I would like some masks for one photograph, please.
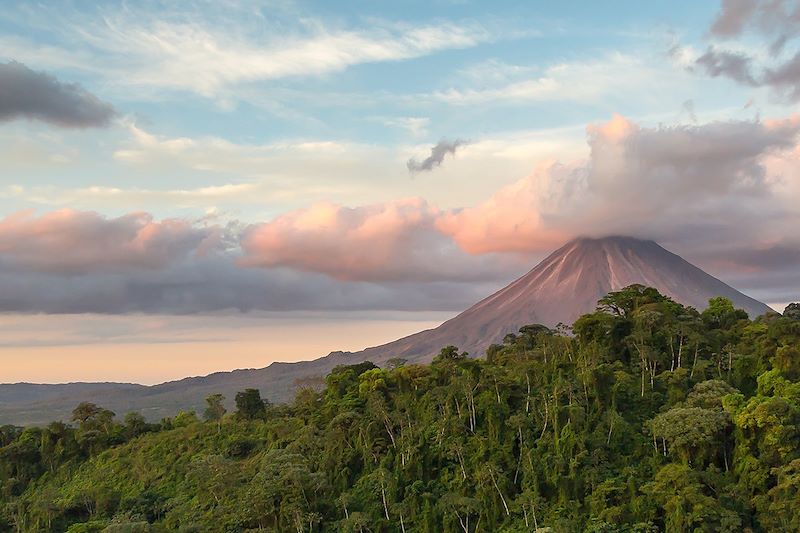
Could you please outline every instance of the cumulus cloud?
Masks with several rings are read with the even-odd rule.
[[[421,161],[412,158],[408,160],[407,165],[409,172],[416,173],[426,171],[430,171],[442,164],[446,155],[450,154],[455,156],[456,150],[461,146],[467,144],[467,140],[457,139],[452,142],[444,139],[431,148],[430,156]]]
[[[47,73],[35,71],[18,62],[12,61],[8,63],[0,63],[0,122],[20,119],[39,120],[63,127],[74,128],[104,127],[108,125],[116,113],[113,107],[76,84],[62,82]]]
[[[800,122],[797,118],[767,122],[717,122],[704,125],[648,128],[639,126],[619,115],[606,123],[588,126],[587,133],[590,155],[588,161],[568,162],[544,162],[529,176],[502,189],[483,204],[442,215],[437,226],[456,240],[464,248],[474,253],[497,251],[536,251],[578,234],[604,235],[618,233],[680,241],[680,235],[691,236],[700,226],[711,241],[723,231],[731,231],[750,238],[786,231],[788,222],[795,219],[799,208],[782,200],[778,190],[780,186],[768,172],[765,163],[766,158],[792,152],[796,145]]]
[[[179,258],[191,253],[199,254],[208,252],[220,242],[220,230],[216,228],[199,228],[184,220],[172,219],[157,221],[148,213],[134,213],[110,219],[93,212],[82,212],[69,209],[63,209],[38,216],[32,211],[19,212],[0,220],[0,262],[20,269],[65,274],[83,274],[91,272],[122,272],[135,270],[164,268]]]
[[[243,265],[267,267],[284,266],[306,271],[323,273],[341,280],[392,281],[471,281],[503,278],[516,270],[512,261],[494,257],[474,257],[467,254],[434,227],[442,212],[418,198],[411,198],[354,208],[325,203],[285,214],[269,222],[252,226],[245,233],[242,240]]]

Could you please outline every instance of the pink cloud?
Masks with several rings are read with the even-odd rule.
[[[353,208],[323,203],[282,215],[271,221],[249,227],[242,238],[243,264],[247,266],[272,267],[289,267],[304,271],[323,273],[340,280],[393,281],[417,281],[479,279],[494,278],[498,272],[508,272],[507,265],[513,261],[471,257],[437,229],[437,221],[442,215],[441,211],[419,198],[409,198],[378,204]]]
[[[698,126],[642,127],[616,114],[609,122],[587,126],[588,160],[567,163],[547,162],[541,164],[528,176],[501,189],[486,201],[476,206],[444,214],[437,221],[437,227],[471,253],[543,251],[571,237],[582,235],[600,236],[617,233],[676,240],[704,226],[710,236],[716,231],[736,232],[743,237],[763,239],[765,233],[783,233],[788,229],[782,222],[765,224],[764,216],[768,213],[785,223],[796,218],[799,207],[784,204],[772,171],[796,149],[800,125],[795,117],[764,122],[718,122]]]
[[[123,271],[137,269],[156,269],[165,267],[171,262],[190,253],[197,252],[206,241],[214,238],[216,230],[194,227],[190,222],[174,219],[155,221],[150,214],[138,212],[108,219],[97,213],[63,209],[38,216],[32,211],[22,211],[0,220],[0,258],[13,265],[38,271],[78,274],[99,271]]]
[[[688,126],[646,127],[615,114],[608,122],[587,126],[588,158],[569,162],[541,161],[531,174],[501,189],[477,206],[441,211],[418,197],[353,208],[324,203],[285,214],[271,221],[249,227],[242,239],[243,265],[263,267],[284,267],[325,274],[341,280],[394,281],[448,279],[464,279],[487,272],[505,272],[498,257],[515,257],[546,252],[579,235],[596,236],[623,234],[657,239],[669,243],[688,243],[707,251],[735,236],[745,242],[758,243],[784,235],[800,211],[795,202],[784,203],[781,192],[796,188],[796,172],[787,173],[795,186],[775,176],[776,169],[790,169],[795,161],[800,123],[796,117],[762,122],[730,121]]]
[[[411,295],[428,308],[436,301],[453,301],[455,286],[461,295],[479,285],[505,282],[536,262],[536,257],[579,235],[596,236],[622,234],[655,239],[704,266],[743,276],[753,272],[770,272],[764,278],[783,280],[782,289],[796,282],[800,241],[795,235],[800,219],[800,176],[798,172],[800,120],[796,117],[770,121],[732,121],[689,126],[647,127],[615,114],[608,122],[587,126],[588,155],[583,161],[541,161],[528,176],[504,187],[478,205],[444,211],[416,197],[357,207],[320,203],[239,230],[235,223],[228,229],[177,219],[156,220],[148,213],[132,213],[112,219],[96,213],[64,210],[38,215],[28,210],[0,219],[0,308],[68,313],[83,310],[174,310],[327,308],[345,300],[347,309],[408,308]]]

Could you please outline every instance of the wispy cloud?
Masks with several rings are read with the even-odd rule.
[[[427,134],[427,129],[430,123],[430,119],[426,117],[399,117],[397,118],[384,119],[383,122],[386,126],[401,128],[405,130],[414,136],[421,136]]]
[[[453,49],[469,48],[496,38],[490,30],[475,22],[442,22],[435,24],[410,24],[371,20],[369,26],[348,27],[312,18],[288,18],[255,16],[259,24],[253,24],[253,14],[238,8],[229,13],[222,9],[215,18],[199,18],[186,13],[162,13],[131,5],[122,10],[111,11],[99,8],[91,14],[60,14],[61,18],[73,16],[81,21],[54,29],[73,51],[67,54],[62,48],[48,47],[22,37],[8,36],[0,38],[0,44],[7,45],[5,53],[15,53],[41,64],[80,69],[105,78],[108,83],[155,90],[174,90],[192,92],[216,99],[232,87],[253,82],[322,75],[338,72],[360,64],[402,61]],[[42,12],[38,24],[49,18]],[[91,62],[84,61],[87,56],[94,58]]]
[[[622,95],[636,94],[638,99],[644,94],[654,94],[653,87],[659,93],[667,94],[677,86],[678,79],[675,72],[665,71],[663,65],[655,65],[646,57],[614,52],[598,58],[555,63],[543,68],[499,63],[495,61],[481,63],[463,71],[464,84],[454,83],[452,87],[424,95],[419,95],[414,98],[460,106],[500,104],[515,104],[531,102],[577,102],[594,103],[618,99]],[[657,84],[653,83],[654,78],[661,81]]]

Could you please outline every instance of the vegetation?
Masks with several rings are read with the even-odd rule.
[[[188,412],[152,425],[135,413],[116,423],[113,413],[88,403],[75,408],[72,426],[57,422],[43,428],[0,427],[0,531],[177,531],[510,532],[800,531],[800,314],[796,305],[785,316],[767,315],[752,322],[726,299],[714,299],[702,314],[674,302],[652,289],[634,285],[601,299],[597,312],[579,318],[570,334],[530,325],[489,349],[485,359],[471,359],[454,347],[445,348],[430,366],[410,365],[395,359],[387,370],[366,362],[337,368],[327,378],[324,390],[301,389],[292,405],[268,405],[254,389],[236,395],[237,413],[225,414],[220,396],[210,396],[204,422]]]

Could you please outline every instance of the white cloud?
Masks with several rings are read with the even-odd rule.
[[[656,89],[659,94],[676,89],[681,72],[665,74],[663,65],[654,65],[646,57],[617,53],[613,53],[597,60],[559,62],[540,70],[528,66],[510,65],[494,62],[482,63],[473,67],[466,72],[465,79],[469,82],[466,88],[454,87],[429,94],[425,98],[454,105],[470,105],[503,102],[565,101],[595,103],[600,99],[617,98],[624,94],[629,98],[632,93],[638,98],[648,98],[642,91],[646,87],[655,88],[654,79],[661,80]]]
[[[400,128],[406,130],[413,136],[418,137],[425,136],[428,132],[428,127],[430,123],[430,119],[426,117],[398,117],[396,118],[384,119],[383,122],[387,126]]]
[[[220,105],[231,105],[225,98],[225,89],[243,83],[306,76],[317,76],[341,71],[359,64],[409,60],[445,50],[472,47],[493,39],[491,32],[477,23],[445,22],[415,25],[372,20],[368,27],[345,27],[315,19],[294,16],[286,19],[256,17],[258,24],[253,23],[252,14],[241,9],[222,10],[214,17],[198,18],[189,13],[153,11],[133,4],[115,11],[99,9],[96,16],[65,12],[58,15],[73,22],[48,28],[46,22],[54,17],[45,7],[39,6],[38,24],[63,40],[69,46],[59,47],[43,44],[25,37],[12,35],[0,37],[1,54],[41,66],[77,69],[103,77],[108,85],[194,92],[207,97],[221,98]]]

